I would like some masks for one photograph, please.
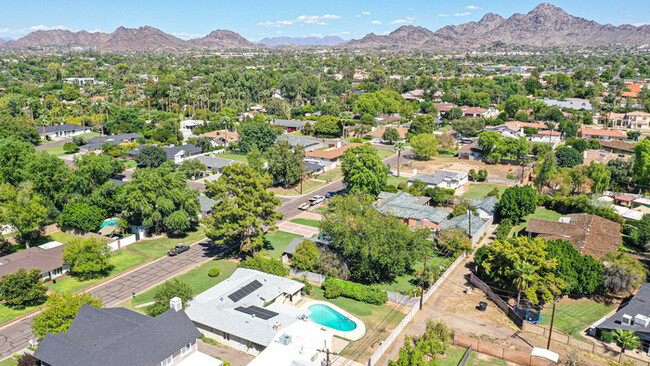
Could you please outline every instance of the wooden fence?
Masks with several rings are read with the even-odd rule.
[[[496,294],[481,280],[472,273],[471,272],[470,278],[470,282],[486,294],[500,309],[504,311],[507,315],[519,328],[524,329],[524,325],[525,321],[521,317],[515,313],[514,309],[512,308]]]
[[[454,334],[453,339],[453,344],[460,347],[465,348],[471,347],[472,350],[476,352],[485,354],[490,356],[521,365],[532,366],[548,366],[556,364],[551,361],[534,356],[530,354],[506,348],[490,343],[458,334]]]

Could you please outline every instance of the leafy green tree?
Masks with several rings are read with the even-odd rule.
[[[80,202],[73,202],[66,205],[60,215],[59,214],[58,222],[60,226],[77,228],[87,232],[93,232],[99,229],[100,226],[106,218],[106,214],[104,210],[99,207]]]
[[[292,266],[300,270],[311,271],[314,269],[318,260],[319,250],[315,243],[310,240],[305,240],[296,246],[296,250],[292,258]]]
[[[180,172],[174,172],[172,165],[167,163],[156,169],[151,168],[139,169],[135,172],[129,184],[124,186],[119,199],[125,210],[129,212],[128,220],[131,225],[153,226],[156,234],[165,229],[179,231],[178,219],[182,218],[186,223],[180,227],[189,227],[188,222],[198,220],[198,192],[187,187],[184,174]]]
[[[275,259],[263,257],[258,255],[259,256],[250,257],[240,263],[238,267],[256,270],[267,273],[283,277],[287,277],[289,273],[289,269],[283,265],[281,261]]]
[[[300,181],[302,172],[304,168],[304,164],[303,160],[305,153],[303,147],[299,145],[294,148],[285,140],[279,140],[276,144],[268,149],[266,154],[268,159],[268,173],[272,175],[275,181],[283,183],[286,188]]]
[[[583,163],[583,157],[581,153],[573,148],[562,146],[557,149],[555,153],[557,161],[558,167],[566,167],[570,168]]]
[[[83,279],[87,279],[99,277],[105,275],[111,267],[110,259],[111,253],[110,247],[102,240],[94,238],[82,239],[78,238],[73,240],[64,248],[62,256],[65,262],[70,268],[73,274]]]
[[[638,261],[621,252],[607,252],[602,258],[604,265],[604,286],[612,293],[631,293],[647,278],[647,269]]]
[[[254,170],[259,173],[263,173],[263,165],[262,154],[255,144],[248,152],[246,157],[248,166],[252,168]]]
[[[88,294],[84,293],[74,296],[71,294],[64,294],[52,293],[48,298],[43,311],[33,319],[31,327],[35,335],[42,339],[48,333],[56,334],[62,332],[66,332],[84,303],[99,308],[103,305],[100,297],[95,298]]]
[[[153,297],[155,302],[146,309],[148,315],[155,317],[165,312],[170,309],[170,300],[175,297],[181,298],[183,307],[184,309],[190,300],[194,297],[194,292],[191,286],[185,282],[182,281],[177,278],[170,279],[155,289]]]
[[[506,101],[504,105],[504,110],[510,117],[514,118],[516,114],[519,110],[528,108],[530,104],[530,100],[526,97],[522,95],[511,95]]]
[[[536,168],[535,175],[534,184],[537,189],[541,191],[543,187],[547,185],[549,181],[555,177],[557,173],[557,162],[555,154],[547,154],[542,162]]]
[[[396,128],[391,127],[387,127],[384,132],[382,138],[383,140],[388,141],[392,144],[401,139],[398,131]]]
[[[421,160],[428,160],[434,156],[438,153],[438,141],[435,135],[427,134],[421,134],[416,136],[411,139],[411,144],[412,150],[415,155],[416,159]]]
[[[200,160],[196,159],[188,159],[183,161],[183,163],[179,166],[178,170],[182,172],[186,175],[188,179],[199,176],[203,172],[207,170],[207,168]]]
[[[502,139],[501,135],[497,132],[493,131],[485,131],[480,134],[478,144],[482,148],[482,153],[486,156],[490,156],[495,149],[496,149],[498,144]]]
[[[16,186],[23,182],[23,181],[29,177],[25,168],[36,153],[32,145],[13,137],[8,138],[0,138],[0,182],[7,183]]]
[[[45,302],[47,289],[41,281],[41,271],[35,267],[31,271],[27,272],[25,268],[21,268],[17,271],[3,276],[0,280],[0,298],[6,301],[7,306],[18,308],[22,308],[29,306],[39,305]]]
[[[458,254],[463,252],[472,253],[472,243],[468,236],[467,230],[463,228],[455,227],[454,228],[440,229],[436,237],[439,247],[444,249],[447,252]]]
[[[34,124],[34,123],[23,117],[14,116],[0,113],[0,137],[14,139],[34,145],[38,144],[41,140],[41,136]],[[16,103],[16,107],[20,112],[20,110]]]
[[[641,343],[640,339],[633,330],[624,330],[619,328],[614,330],[612,334],[614,340],[617,344],[621,346],[621,353],[625,353],[625,349],[634,349],[638,348]]]
[[[140,149],[140,152],[136,155],[135,159],[137,163],[145,167],[156,168],[163,164],[167,159],[167,153],[161,148],[157,146],[145,146]]]
[[[274,145],[277,137],[280,133],[269,124],[262,120],[254,120],[241,123],[238,128],[238,131],[240,139],[238,144],[239,148],[243,153],[248,153],[255,145],[260,151],[264,152],[270,147]]]
[[[234,164],[223,169],[222,175],[217,181],[206,184],[206,195],[216,200],[221,200],[220,204],[216,206],[215,213],[205,220],[206,229],[206,235],[215,241],[215,243],[229,245],[234,242],[239,242],[241,252],[254,252],[259,250],[264,246],[263,235],[263,226],[271,226],[278,220],[282,218],[282,213],[276,212],[276,208],[281,205],[281,201],[272,194],[266,190],[272,183],[270,178],[262,175],[245,164]]]
[[[501,199],[497,204],[496,209],[500,217],[509,219],[513,222],[520,222],[524,216],[534,213],[537,205],[537,195],[534,189],[530,186],[516,186],[507,188],[503,193]]]
[[[634,177],[636,181],[639,184],[647,186],[650,185],[650,138],[645,138],[635,145],[635,156],[633,170]]]
[[[0,184],[0,224],[12,225],[18,232],[20,236],[28,245],[30,236],[35,228],[44,224],[48,216],[49,212],[40,196],[37,195],[29,184],[20,188],[16,188],[9,184]]]
[[[572,243],[564,240],[554,240],[547,243],[548,258],[556,260],[557,266],[555,272],[557,276],[565,281],[569,285],[565,292],[588,295],[602,292],[604,283],[603,273],[604,268],[602,263],[590,255],[583,255],[576,249]]]
[[[64,151],[67,153],[71,153],[75,152],[79,149],[77,145],[73,142],[66,142],[63,146]]]
[[[479,135],[485,128],[486,124],[484,119],[480,118],[462,118],[462,110],[461,112],[461,117],[457,118],[452,121],[452,128],[457,132],[461,134],[465,137],[474,137]]]
[[[331,238],[333,247],[341,256],[349,268],[352,277],[366,283],[375,283],[392,280],[396,277],[411,271],[420,252],[430,245],[426,238],[430,235],[427,229],[412,230],[399,219],[393,216],[376,210],[373,206],[373,200],[367,197],[353,194],[342,196],[337,196],[329,204],[330,210],[325,214],[321,224],[321,232]]]
[[[65,192],[67,187],[65,183],[69,176],[69,169],[62,160],[53,155],[42,153],[37,153],[30,158],[25,170],[31,182],[34,191],[43,198],[43,202],[49,207],[55,207],[60,210],[66,200]]]
[[[388,175],[388,168],[384,165],[375,148],[369,145],[360,145],[348,149],[341,158],[341,166],[344,178],[344,181],[351,192],[363,192],[375,196],[379,194],[385,186]]]
[[[588,169],[588,174],[589,178],[593,180],[592,192],[597,193],[601,193],[609,187],[611,177],[611,173],[606,167],[603,163],[594,162],[592,161]]]
[[[422,134],[432,134],[435,128],[435,122],[434,118],[430,115],[420,115],[415,118],[411,123],[411,125],[409,129],[409,133],[414,136]]]
[[[209,137],[198,137],[194,140],[193,144],[204,152],[205,152],[211,148],[212,148],[212,143]]]
[[[319,117],[314,126],[314,134],[318,136],[341,137],[343,130],[343,125],[340,119],[336,117],[327,115]]]
[[[104,124],[104,128],[109,134],[126,133],[133,133],[142,132],[145,127],[145,120],[139,112],[139,109],[131,108],[120,108],[113,112],[111,107],[111,111],[108,122]]]

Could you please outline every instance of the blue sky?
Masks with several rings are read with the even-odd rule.
[[[338,0],[317,1],[309,0],[188,0],[182,1],[158,0],[0,0],[0,38],[18,38],[34,30],[59,28],[64,29],[112,32],[117,26],[134,27],[149,25],[184,39],[200,37],[216,29],[228,29],[239,33],[251,40],[258,40],[264,37],[283,36],[311,36],[338,35],[345,39],[359,38],[370,32],[383,34],[406,24],[419,25],[435,30],[446,25],[480,20],[485,13],[492,12],[508,17],[517,12],[526,13],[538,5],[540,1],[516,0],[458,0],[384,0],[362,1]],[[614,25],[650,23],[650,0],[627,0],[623,1],[603,0],[559,0],[550,2],[564,9],[570,14]]]

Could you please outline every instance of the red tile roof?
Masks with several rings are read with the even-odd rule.
[[[593,136],[591,135],[599,136],[622,137],[624,138],[627,137],[627,133],[625,131],[619,130],[605,130],[586,128],[580,128],[579,130],[582,135],[585,136]]]

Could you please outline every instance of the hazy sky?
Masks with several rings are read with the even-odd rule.
[[[0,38],[18,38],[34,30],[59,28],[63,29],[113,32],[118,26],[133,27],[150,25],[184,39],[200,37],[216,29],[228,29],[239,33],[251,40],[258,40],[264,37],[283,36],[311,36],[338,35],[345,39],[359,38],[370,32],[383,34],[406,24],[419,25],[434,30],[447,25],[479,20],[485,13],[492,12],[508,17],[515,13],[527,13],[540,2],[525,0],[476,0],[472,1],[426,0],[384,0],[362,1],[338,0],[315,1],[311,0],[226,0],[4,0],[0,0]],[[615,25],[650,23],[650,0],[559,0],[552,3],[573,15]]]

